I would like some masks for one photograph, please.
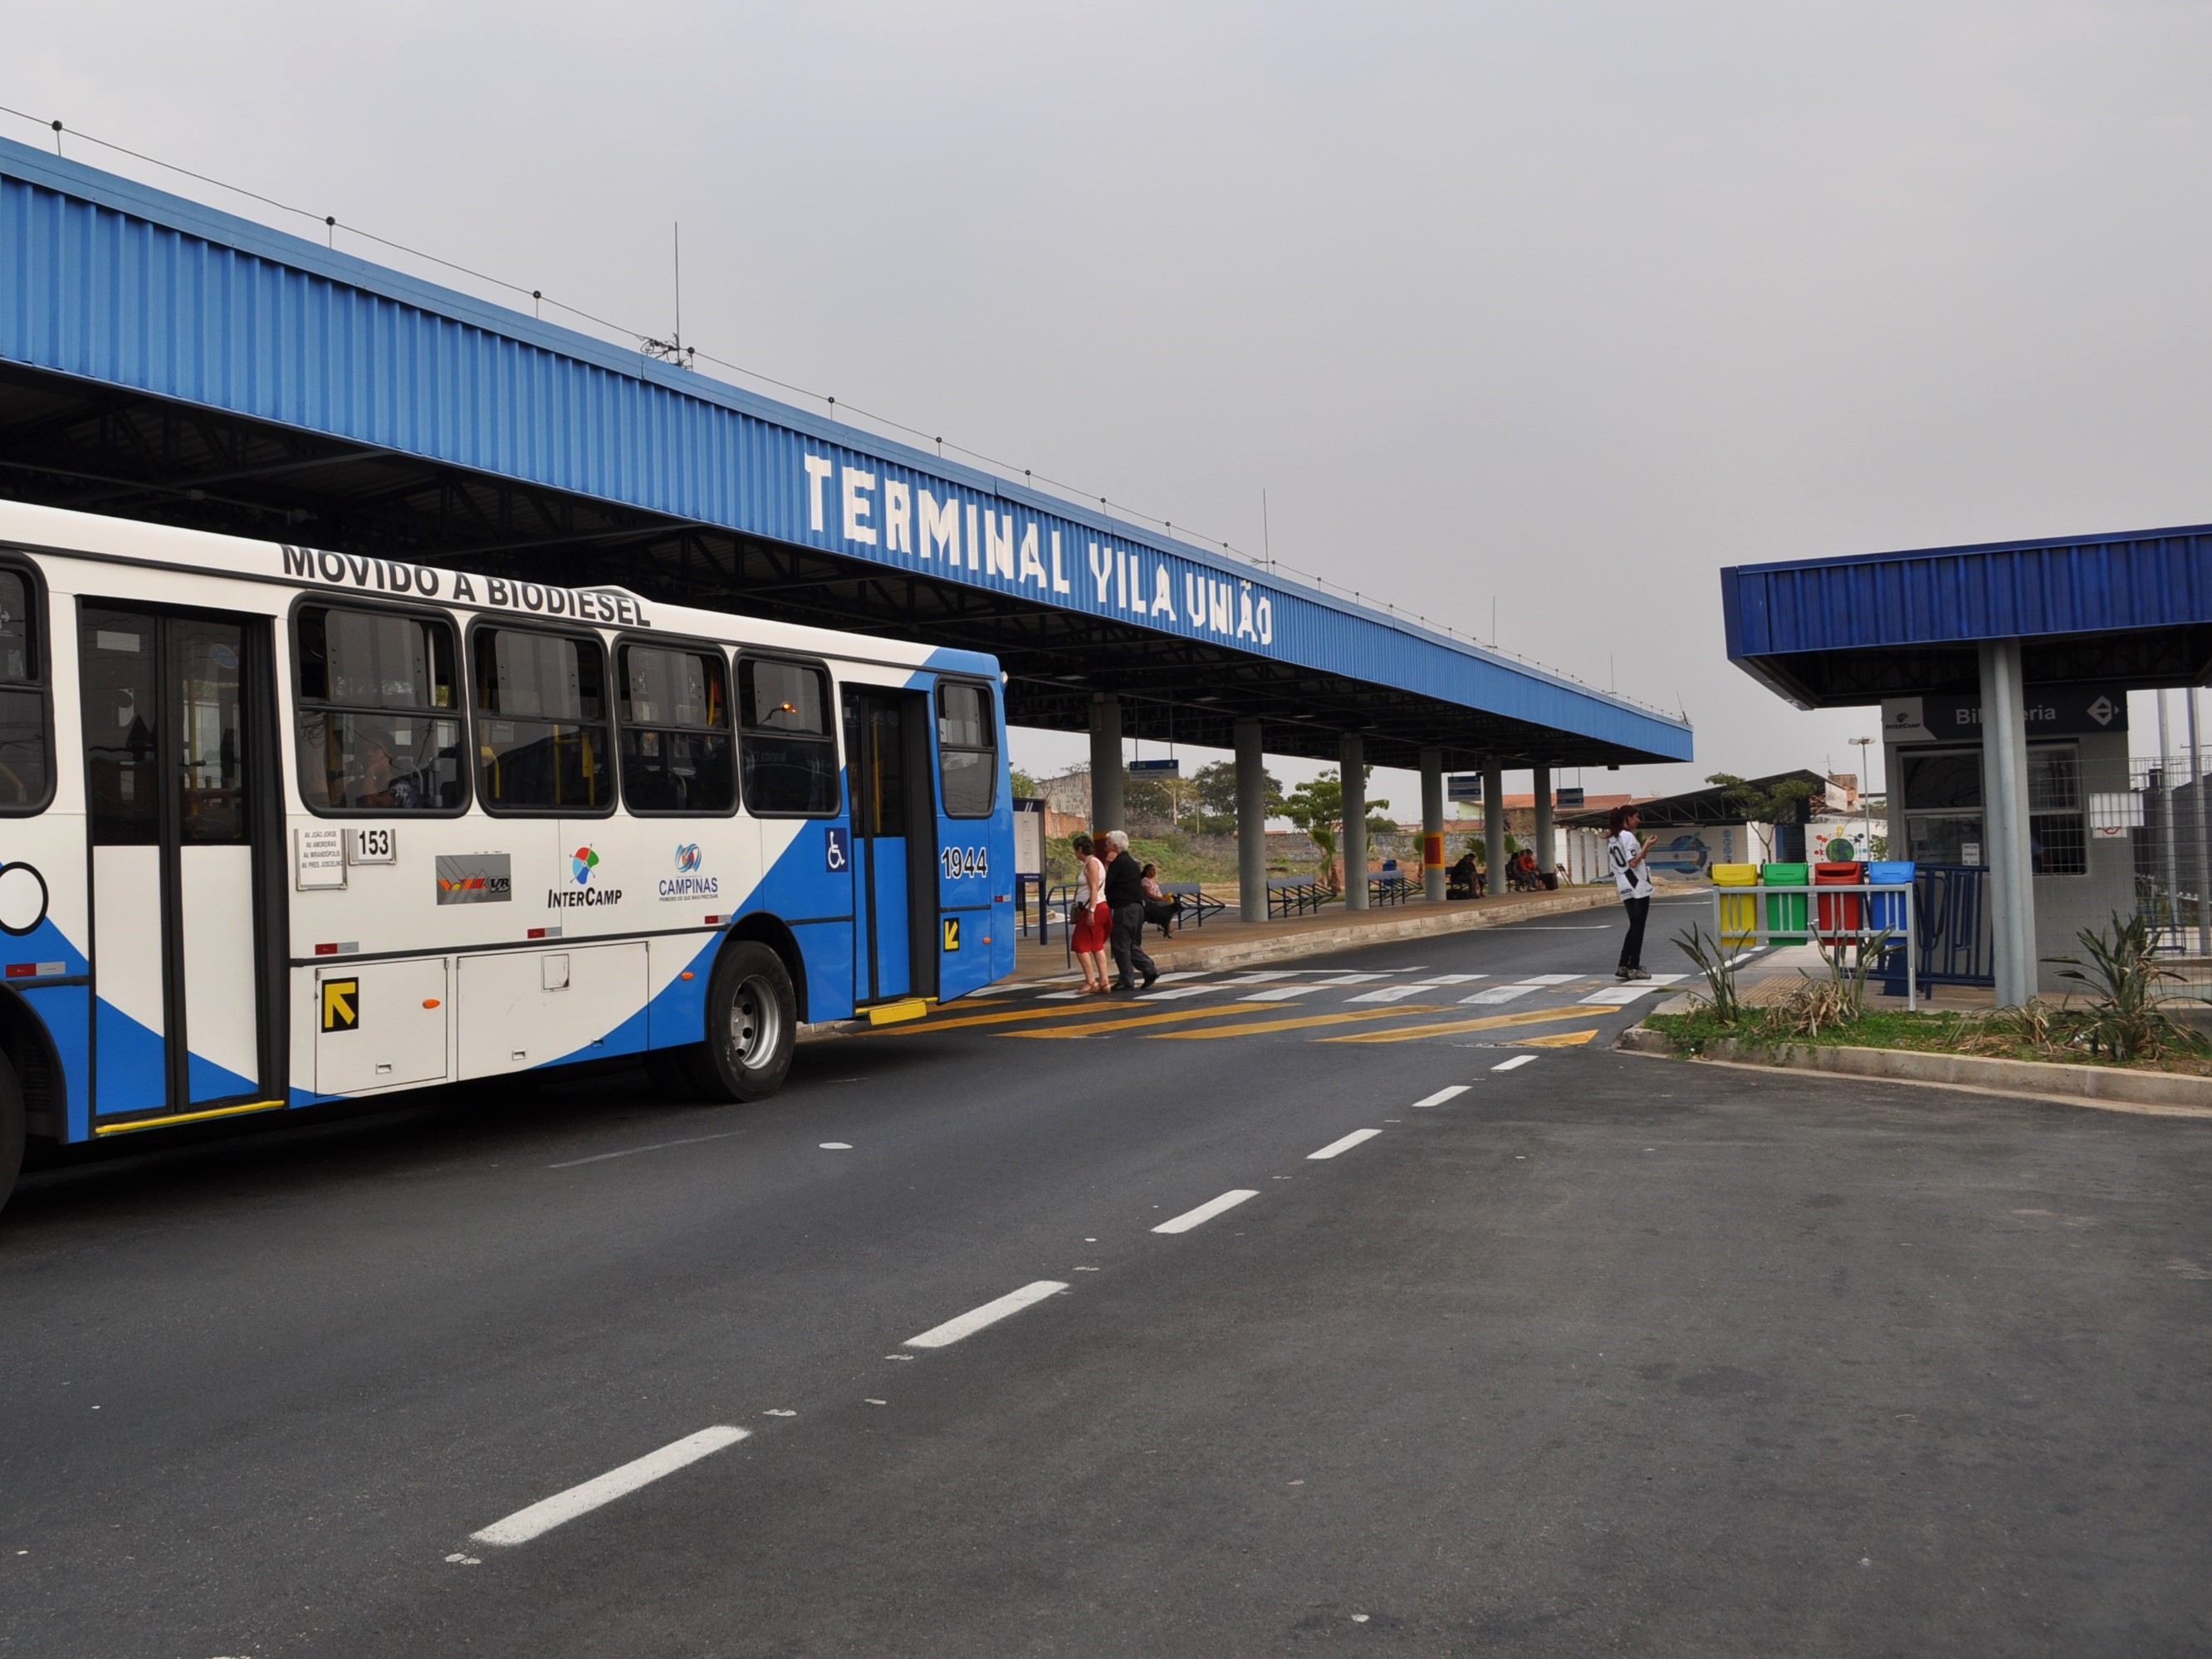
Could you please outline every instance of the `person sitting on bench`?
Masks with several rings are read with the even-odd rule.
[[[1473,851],[1469,850],[1447,872],[1447,899],[1469,899],[1480,896],[1481,878]]]
[[[1182,905],[1182,895],[1166,896],[1158,879],[1157,864],[1147,862],[1141,871],[1146,921],[1159,926],[1164,937],[1173,937],[1175,921],[1179,918]]]

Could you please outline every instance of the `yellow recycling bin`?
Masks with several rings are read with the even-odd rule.
[[[1757,897],[1723,893],[1718,903],[1720,939],[1723,947],[1740,948],[1754,943],[1757,918]],[[1759,866],[1749,864],[1717,864],[1710,867],[1715,885],[1721,888],[1756,888]]]

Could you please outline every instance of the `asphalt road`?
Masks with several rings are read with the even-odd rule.
[[[913,1026],[805,1047],[784,1095],[753,1109],[665,1105],[634,1074],[496,1091],[67,1161],[29,1175],[0,1226],[0,1654],[131,1656],[1038,1654],[2167,1653],[2212,1649],[2212,1125],[1618,1055],[1607,1044],[1633,1010],[1590,1006],[1619,922],[1607,913],[1328,959],[1332,972],[1204,975],[1110,1009],[1024,991]],[[909,1340],[1030,1285],[1036,1300],[938,1346]],[[1233,1193],[1251,1193],[1175,1233],[1152,1230]]]

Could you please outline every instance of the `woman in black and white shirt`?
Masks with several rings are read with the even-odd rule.
[[[1627,916],[1627,927],[1616,976],[1622,981],[1645,980],[1651,976],[1641,965],[1640,956],[1648,910],[1653,889],[1645,861],[1654,837],[1639,837],[1640,813],[1634,805],[1616,806],[1611,813],[1607,855]]]

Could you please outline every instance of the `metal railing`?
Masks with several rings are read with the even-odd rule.
[[[1863,883],[1714,887],[1714,933],[1723,952],[1755,945],[1800,945],[1816,941],[1831,948],[1856,943],[1862,951],[1887,938],[1882,957],[1901,956],[1909,1011],[1917,1012],[1920,975],[1916,946],[1914,885]]]

